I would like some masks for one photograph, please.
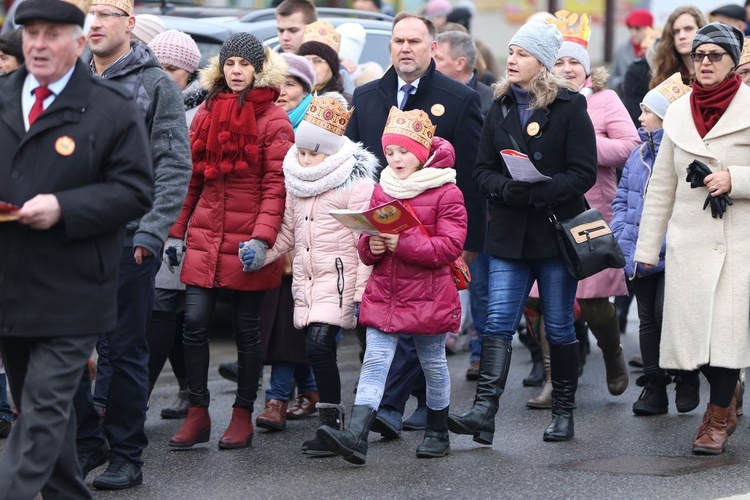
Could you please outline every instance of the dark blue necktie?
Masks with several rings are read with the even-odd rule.
[[[407,83],[408,84],[404,84],[401,88],[401,91],[405,94],[403,98],[399,107],[400,110],[403,110],[411,93],[416,88],[412,85]]]

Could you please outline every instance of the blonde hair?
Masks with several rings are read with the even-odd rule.
[[[573,84],[561,77],[545,69],[532,78],[528,88],[530,100],[529,109],[533,110],[542,109],[546,109],[557,97],[559,90],[563,88],[576,92],[579,90]],[[494,93],[494,99],[497,99],[510,90],[510,83],[506,76],[493,85]]]

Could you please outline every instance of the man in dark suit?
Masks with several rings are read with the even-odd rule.
[[[379,79],[356,88],[353,99],[354,111],[345,134],[353,141],[360,141],[377,156],[383,169],[387,164],[381,143],[382,134],[390,108],[394,105],[406,110],[423,109],[436,127],[436,135],[450,141],[455,148],[456,158],[457,185],[463,193],[468,214],[468,232],[464,248],[464,257],[469,263],[483,248],[486,234],[487,208],[485,199],[479,195],[472,177],[482,125],[479,95],[466,85],[453,80],[438,72],[432,59],[437,48],[435,25],[426,18],[408,13],[401,13],[394,18],[390,48],[392,67]],[[389,374],[384,397],[373,430],[389,437],[396,437],[400,434],[405,403],[416,381],[424,380],[411,336],[401,336]]]
[[[476,74],[475,65],[477,57],[477,50],[476,45],[471,35],[458,31],[447,31],[437,35],[437,47],[434,59],[437,70],[452,79],[465,84],[477,92],[480,97],[482,117],[486,116],[493,101],[493,89],[480,81]]]
[[[0,499],[31,499],[41,492],[44,498],[91,498],[75,456],[76,423],[72,399],[98,336],[116,325],[118,271],[125,223],[146,213],[152,205],[154,187],[146,127],[128,93],[96,79],[79,59],[86,41],[82,31],[86,14],[75,4],[63,0],[25,0],[17,10],[15,21],[23,25],[23,52],[28,64],[0,82],[0,149],[7,157],[0,165],[0,199],[22,208],[4,214],[5,222],[0,226],[0,346],[13,397],[21,413],[0,458]]]

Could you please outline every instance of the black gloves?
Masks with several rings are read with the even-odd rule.
[[[510,180],[504,184],[502,191],[502,197],[507,206],[524,207],[529,206],[530,196],[530,183],[520,181]]]
[[[711,169],[699,160],[694,160],[687,166],[687,176],[686,181],[689,182],[692,188],[706,187],[703,182],[706,176],[712,173]],[[703,206],[704,211],[710,204],[711,208],[711,213],[713,218],[722,218],[728,206],[732,206],[732,199],[726,194],[715,196],[708,194]]]

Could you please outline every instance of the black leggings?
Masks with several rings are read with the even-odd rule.
[[[252,409],[257,395],[259,377],[262,366],[262,346],[259,328],[260,313],[264,291],[237,291],[231,290],[231,297],[233,330],[238,352],[238,382],[234,407]],[[219,290],[188,286],[186,290],[186,299],[183,341],[191,406],[209,406],[210,396],[207,386],[209,360],[209,324]]]
[[[341,327],[322,323],[312,323],[307,327],[306,342],[306,348],[307,356],[312,367],[318,390],[320,401],[324,403],[341,404],[341,386],[339,370],[337,364],[337,349],[335,339]]]
[[[643,359],[644,371],[645,375],[654,374],[664,374],[664,370],[659,367],[659,357],[662,326],[664,295],[664,281],[665,275],[663,271],[646,276],[637,278],[631,281],[636,299],[639,319],[639,337],[641,354]]]
[[[720,407],[725,408],[730,405],[739,377],[740,369],[732,369],[703,365],[700,369],[710,384],[710,403]]]
[[[186,372],[182,339],[184,315],[182,312],[178,313],[154,310],[147,331],[147,339],[149,347],[149,396],[168,358],[176,378],[183,381],[186,379]]]

